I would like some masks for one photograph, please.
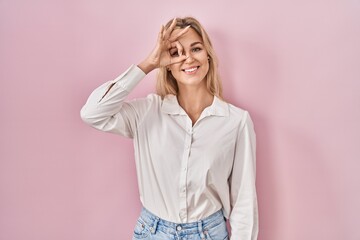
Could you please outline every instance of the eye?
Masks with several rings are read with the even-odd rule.
[[[169,51],[171,57],[175,57],[180,56],[178,54],[178,50],[175,48],[171,49]]]
[[[202,50],[200,47],[196,47],[191,50],[194,52],[198,52]]]

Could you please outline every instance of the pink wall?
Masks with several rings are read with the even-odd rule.
[[[160,25],[173,16],[195,15],[207,28],[219,55],[226,96],[233,103],[250,111],[255,122],[258,139],[258,176],[257,180],[260,212],[260,240],[302,240],[306,239],[347,240],[359,240],[360,190],[359,159],[360,111],[360,2],[354,0],[332,1],[327,0],[261,1],[227,1],[211,3],[207,0],[189,1],[129,1],[125,4],[115,0],[97,1],[1,0],[0,5],[0,201],[0,240],[98,240],[129,239],[140,209],[131,140],[96,131],[81,122],[79,112],[91,90],[103,82],[115,77],[133,63],[138,63],[152,48]],[[144,96],[154,89],[154,74],[150,74],[131,96]]]

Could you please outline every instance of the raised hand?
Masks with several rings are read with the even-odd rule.
[[[183,61],[186,59],[186,56],[182,54],[183,52],[183,48],[178,39],[187,32],[190,26],[187,27],[179,31],[175,34],[173,32],[175,28],[176,24],[176,17],[171,24],[166,30],[164,26],[161,27],[156,44],[154,48],[149,55],[144,61],[139,64],[139,67],[146,73],[147,73],[158,67],[165,67],[169,65]],[[169,51],[172,50],[172,53]]]

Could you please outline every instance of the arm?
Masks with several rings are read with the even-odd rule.
[[[83,121],[100,130],[116,133],[129,137],[133,137],[133,132],[138,119],[142,109],[146,108],[148,104],[146,100],[129,103],[123,102],[129,93],[143,78],[145,74],[141,69],[134,65],[114,80],[106,83],[100,86],[93,91],[89,97],[86,103],[82,108],[80,114]],[[136,105],[140,111],[135,110],[134,105]]]
[[[229,179],[230,188],[231,210],[230,216],[231,236],[231,240],[256,240],[258,233],[258,215],[257,198],[255,185],[256,171],[256,137],[251,119],[248,113],[246,112],[244,117],[244,121],[239,130],[237,140],[232,173]]]
[[[137,66],[132,66],[125,72],[113,81],[108,82],[95,89],[89,97],[86,103],[81,110],[81,117],[83,121],[102,131],[107,131],[120,134],[129,137],[133,137],[134,132],[139,121],[145,113],[150,100],[146,99],[128,102],[124,101],[130,92],[146,74],[157,68],[180,62],[185,60],[187,56],[181,56],[182,48],[177,39],[188,31],[187,27],[174,36],[170,35],[176,26],[176,18],[170,27],[166,29],[162,27],[159,33],[157,42],[155,47],[148,57]],[[169,48],[177,47],[179,53],[178,57],[170,57]]]

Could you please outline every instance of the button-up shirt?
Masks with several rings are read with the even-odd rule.
[[[145,77],[145,73],[134,64],[126,71],[114,80],[105,83],[93,91],[81,111],[81,116],[84,121],[97,129],[122,135],[133,139],[134,144],[136,169],[141,203],[150,211],[163,219],[178,223],[185,223],[197,221],[210,215],[218,210],[222,209],[226,218],[230,220],[232,240],[257,240],[258,228],[258,213],[255,183],[256,166],[255,159],[256,145],[254,127],[248,112],[223,101],[215,96],[211,105],[203,110],[195,125],[179,104],[175,95],[168,95],[163,98],[155,94],[151,94],[144,98],[127,101],[126,98],[130,91]]]

